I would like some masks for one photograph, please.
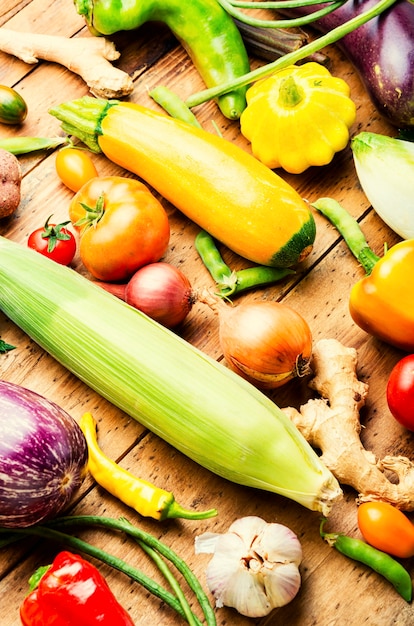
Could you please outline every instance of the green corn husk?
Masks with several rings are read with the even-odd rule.
[[[51,149],[64,145],[68,145],[71,141],[66,137],[56,137],[54,138],[19,136],[9,138],[0,140],[0,148],[8,151],[15,155],[19,155],[28,154],[37,151]]]
[[[342,493],[337,481],[289,419],[272,401],[254,387],[172,332],[108,293],[71,269],[60,265],[26,247],[0,237],[0,310],[59,362],[94,390],[187,456],[206,468],[230,481],[280,494],[326,516]]]

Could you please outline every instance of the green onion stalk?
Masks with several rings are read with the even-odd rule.
[[[286,0],[263,2],[240,2],[224,0],[218,0],[219,4],[224,8],[226,12],[234,18],[248,25],[261,28],[292,28],[307,25],[327,15],[342,6],[348,0],[331,0],[328,2],[320,2],[320,0]],[[274,20],[262,19],[256,19],[237,9],[240,8],[265,9],[285,9],[317,5],[321,4],[327,5],[308,15],[296,18]]]
[[[152,535],[140,529],[124,518],[116,519],[103,516],[81,515],[57,518],[43,525],[36,525],[19,529],[0,528],[0,548],[11,544],[26,536],[35,536],[62,544],[95,558],[121,572],[140,584],[151,593],[163,601],[180,615],[191,626],[202,626],[202,622],[192,611],[182,589],[167,563],[169,561],[182,576],[195,596],[201,609],[207,626],[216,626],[216,621],[214,613],[207,596],[198,579],[182,558],[177,555],[174,551]],[[173,593],[152,579],[140,570],[121,559],[90,543],[62,531],[73,526],[86,527],[98,527],[125,533],[134,539],[143,550],[154,562],[172,589]]]
[[[279,57],[275,60],[230,81],[201,91],[192,95],[184,101],[177,95],[166,87],[157,87],[148,94],[173,117],[190,123],[196,126],[200,126],[190,109],[221,96],[238,88],[243,87],[314,55],[327,46],[335,43],[356,29],[384,12],[395,4],[397,0],[380,0],[376,5],[312,41]],[[278,2],[229,2],[225,0],[218,0],[222,7],[236,19],[251,26],[279,28],[298,27],[316,20],[328,13],[337,9],[343,4],[343,0],[333,1],[321,11],[315,11],[311,15],[293,19],[271,20],[256,20],[237,10],[233,7],[254,8],[291,8],[316,4],[320,4],[320,0],[289,0]]]
[[[258,68],[224,84],[203,90],[190,96],[185,103],[190,109],[201,104],[218,97],[234,89],[248,85],[253,82],[266,77],[319,51],[324,47],[335,43],[354,30],[374,18],[380,15],[395,4],[397,0],[380,0],[377,4],[366,11],[358,15],[311,42],[281,57],[270,63]],[[299,18],[300,22],[288,20],[273,21],[274,27],[280,27],[281,23],[291,26],[303,25],[303,18]],[[225,0],[218,0],[225,9],[229,3]],[[260,9],[271,3],[260,2]],[[288,7],[288,3],[282,2],[280,6]],[[318,19],[317,11],[313,15],[313,19]],[[249,3],[238,3],[236,4],[245,6]],[[301,0],[299,4],[303,6],[305,2]],[[255,4],[257,8],[258,3],[250,3]]]

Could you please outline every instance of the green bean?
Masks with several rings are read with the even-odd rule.
[[[267,266],[257,266],[236,271],[232,271],[223,260],[212,236],[205,231],[200,231],[196,237],[195,244],[197,250],[203,262],[216,284],[219,290],[217,294],[221,297],[226,298],[239,294],[247,290],[272,284],[280,280],[288,275],[295,274],[294,270],[286,268],[275,268]]]
[[[287,268],[278,268],[266,266],[258,266],[254,267],[243,269],[236,272],[237,281],[233,295],[251,289],[273,284],[278,281],[289,275],[295,274],[294,270]]]
[[[195,242],[196,249],[214,281],[219,284],[223,282],[224,279],[231,277],[232,271],[224,262],[216,245],[212,236],[204,230],[201,230],[196,237]]]
[[[196,117],[183,101],[179,97],[166,87],[159,86],[149,92],[150,97],[166,111],[170,115],[175,118],[188,123],[196,127],[201,128],[201,126]]]
[[[120,531],[134,538],[145,551],[161,569],[164,576],[171,584],[172,580],[172,573],[167,572],[167,564],[164,568],[159,556],[161,555],[171,562],[181,574],[195,595],[204,615],[206,626],[216,626],[216,619],[208,598],[196,576],[182,559],[170,548],[152,535],[136,527],[124,518],[116,519],[103,516],[95,516],[81,515],[56,518],[44,525],[36,525],[20,529],[0,528],[0,547],[4,547],[16,541],[20,537],[32,535],[64,544],[91,556],[122,572],[141,585],[151,593],[163,601],[173,609],[190,624],[194,626],[202,626],[201,620],[194,613],[189,614],[188,603],[183,602],[182,594],[176,596],[138,569],[119,558],[79,538],[59,530],[72,526],[91,526],[107,528],[116,531]],[[175,582],[171,587],[176,590]]]
[[[168,604],[172,608],[184,617],[183,611],[181,605],[172,593],[169,592],[142,572],[136,568],[131,566],[124,561],[91,544],[71,535],[43,526],[34,525],[28,528],[13,530],[12,534],[32,535],[61,543],[91,556],[122,572],[141,585],[151,593]],[[1,529],[1,533],[8,532],[7,529]]]
[[[342,554],[354,560],[362,563],[366,565],[382,576],[391,583],[399,594],[409,603],[412,599],[412,583],[410,575],[406,569],[397,561],[389,555],[373,547],[361,540],[338,533],[327,533],[323,532],[323,526],[326,520],[322,520],[320,531],[321,536],[332,546],[336,548]]]
[[[333,224],[344,239],[352,253],[363,267],[368,276],[379,259],[379,258],[370,248],[368,244],[357,220],[350,214],[346,210],[339,202],[332,198],[327,197],[323,197],[314,202],[311,206],[324,215]]]
[[[27,154],[36,151],[55,148],[56,147],[70,143],[69,137],[58,137],[54,138],[18,136],[13,138],[0,140],[0,148],[10,152],[15,155]]]
[[[171,562],[182,575],[191,589],[195,594],[199,603],[202,608],[208,626],[216,626],[215,616],[208,599],[198,579],[182,558],[179,557],[174,551],[152,535],[140,529],[129,522],[125,518],[115,519],[103,516],[82,515],[78,516],[69,516],[57,518],[47,524],[52,526],[62,527],[75,525],[104,527],[123,532],[134,538],[136,540],[141,541],[158,552]],[[182,609],[181,604],[180,608],[174,607],[181,615]]]
[[[191,610],[191,608],[177,580],[172,573],[167,565],[157,551],[143,542],[137,539],[136,541],[141,548],[154,562],[159,570],[170,585],[171,588],[174,592],[183,610],[183,612],[187,621],[190,626],[195,626],[199,623],[196,617]]]

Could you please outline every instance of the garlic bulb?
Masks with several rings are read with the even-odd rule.
[[[302,550],[301,545],[295,533],[285,526],[277,523],[268,523],[255,515],[237,519],[224,534],[206,533],[196,538],[195,547],[197,553],[214,553],[206,571],[207,585],[215,599],[217,607],[227,606],[236,609],[239,613],[248,617],[262,617],[268,615],[274,608],[284,606],[295,597],[300,587],[301,579],[299,568],[302,558]]]

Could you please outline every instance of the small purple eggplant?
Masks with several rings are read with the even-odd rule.
[[[27,527],[51,519],[67,507],[85,477],[88,457],[86,440],[76,421],[57,405],[34,392],[23,387],[4,381],[0,381],[0,526],[10,528]]]

